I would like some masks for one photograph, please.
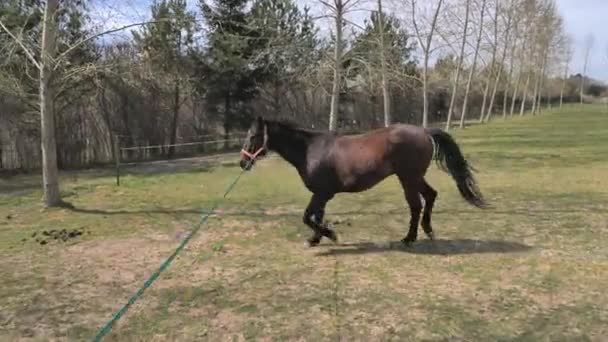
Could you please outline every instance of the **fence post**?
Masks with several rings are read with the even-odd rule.
[[[120,140],[119,142],[120,137],[118,135],[114,135],[114,157],[115,161],[116,181],[116,185],[120,187]]]

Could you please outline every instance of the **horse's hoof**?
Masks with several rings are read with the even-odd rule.
[[[334,244],[337,244],[338,242],[337,234],[333,230],[329,229],[327,229],[326,233],[325,231],[325,236],[331,240]]]
[[[401,240],[402,243],[407,246],[411,246],[417,239],[416,237],[406,236],[405,238]]]
[[[431,240],[435,240],[435,235],[433,231],[429,232],[426,233],[426,234],[429,239]]]
[[[312,237],[307,240],[309,247],[315,247],[319,245],[321,239],[318,237]]]

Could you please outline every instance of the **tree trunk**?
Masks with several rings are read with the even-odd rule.
[[[173,113],[170,137],[170,145],[168,151],[167,158],[169,159],[173,158],[175,151],[175,147],[177,134],[179,112],[180,110],[180,82],[179,77],[176,77],[174,87],[174,94]]]
[[[424,128],[428,127],[428,71],[428,53],[425,53],[423,71],[423,106],[422,125]]]
[[[514,89],[513,90],[511,102],[511,108],[510,106],[509,116],[513,116],[515,110],[515,106],[518,92],[519,92],[519,87],[521,83],[521,75],[523,71],[524,70],[520,70],[517,77]]]
[[[58,0],[47,0],[44,16],[44,22],[41,46],[41,52],[39,83],[40,112],[41,116],[41,139],[42,161],[44,203],[45,207],[52,207],[62,205],[61,195],[60,197],[57,161],[57,150],[55,134],[55,114],[53,110],[54,95],[52,81],[53,83],[53,63],[55,50],[57,27],[56,14],[58,7]]]
[[[520,111],[519,115],[522,116],[523,116],[525,109],[525,104],[527,99],[527,95],[529,86],[531,72],[529,71],[527,76],[524,88],[522,93],[522,97],[520,107]]]
[[[490,67],[483,95],[481,110],[480,112],[479,123],[483,123],[486,115],[486,107],[490,86],[491,86],[494,74],[496,74],[495,70],[496,66],[496,55],[498,47],[498,27],[499,5],[499,1],[496,1],[495,5],[494,28],[494,45],[492,49],[492,55]]]
[[[473,61],[469,74],[463,102],[462,114],[460,120],[460,129],[464,128],[465,121],[467,108],[468,98],[470,92],[473,76],[475,72],[480,45],[483,32],[483,22],[487,0],[482,0],[482,3],[480,19],[480,25],[476,45]]]
[[[335,131],[337,128],[339,109],[339,100],[340,92],[341,74],[342,52],[342,33],[343,9],[342,0],[335,0],[336,8],[336,16],[335,20],[336,30],[336,40],[334,50],[334,71],[333,80],[330,109],[329,128],[330,131]]]
[[[526,64],[525,63],[525,52],[527,48],[527,44],[528,40],[527,41],[525,33],[523,37],[523,44],[520,52],[519,59],[520,66],[519,67],[517,79],[514,89],[511,102],[511,106],[509,115],[512,116],[514,115],[515,107],[517,96],[521,82],[522,75],[524,72]]]
[[[228,140],[230,139],[231,123],[232,116],[230,115],[231,109],[231,96],[230,92],[226,95],[225,100],[225,105],[224,126],[224,141],[225,139],[224,146],[227,150],[229,146],[229,144]]]
[[[391,124],[390,101],[390,94],[389,90],[388,77],[386,67],[385,47],[384,40],[385,29],[384,28],[384,21],[382,7],[382,0],[378,0],[379,30],[380,28],[380,49],[381,67],[382,85],[383,99],[384,121],[384,126],[387,127]]]
[[[537,97],[536,111],[539,113],[542,111],[541,103],[544,84],[545,75],[547,59],[548,51],[545,51],[543,55],[542,65],[541,67],[540,76],[539,87]]]
[[[561,109],[563,106],[563,100],[565,88],[566,82],[566,76],[563,77],[560,93],[560,101],[559,108]],[[566,70],[565,75],[567,74],[568,66],[566,66]]]
[[[443,0],[439,0],[437,7],[435,11],[429,34],[427,38],[425,57],[424,68],[424,83],[423,88],[424,94],[423,99],[424,103],[423,108],[423,126],[424,128],[428,127],[428,69],[428,65],[430,50],[431,45],[434,32],[436,28],[437,20],[439,15]]]
[[[448,130],[451,128],[451,124],[457,92],[459,84],[461,71],[464,58],[464,54],[465,50],[469,19],[470,7],[470,0],[467,0],[466,4],[465,17],[464,28],[463,33],[460,53],[459,60],[456,71],[455,80],[453,86],[448,112],[445,129]]]
[[[491,96],[490,97],[490,102],[487,109],[486,114],[484,121],[487,122],[489,121],[493,111],[493,109],[495,98],[497,91],[498,85],[502,76],[504,67],[503,69],[502,63],[504,63],[504,59],[503,62],[502,62],[495,80]]]
[[[493,72],[492,71],[495,61],[494,63],[493,61],[492,66],[485,84],[484,89],[482,100],[482,103],[480,112],[479,123],[483,123],[485,115],[485,109],[489,92]]]
[[[540,74],[535,72],[534,82],[533,99],[532,105],[531,112],[533,115],[536,114],[537,106],[537,100],[540,83]]]
[[[584,81],[587,68],[588,59],[589,53],[589,49],[587,49],[585,53],[584,64],[583,72],[581,76],[580,87],[580,102],[581,106],[583,104],[584,90]]]
[[[507,108],[509,89],[509,83],[511,83],[514,69],[515,53],[516,45],[516,41],[514,40],[511,58],[509,68],[509,72],[507,77],[508,81],[507,80],[506,84],[503,97],[503,118],[506,119],[507,115]]]

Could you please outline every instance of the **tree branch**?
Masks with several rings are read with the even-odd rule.
[[[6,27],[2,21],[1,19],[0,21],[0,27],[19,45],[26,55],[35,66],[40,70],[41,70],[41,66],[34,56],[32,52],[24,45],[22,41],[18,38]]]
[[[149,21],[130,24],[114,29],[109,30],[98,33],[85,38],[76,43],[62,53],[56,58],[57,62],[54,68],[56,70],[59,66],[61,64],[61,60],[71,53],[73,51],[84,44],[90,41],[98,38],[104,35],[114,33],[128,29],[134,27],[146,25],[166,22],[170,22],[170,19],[158,19],[160,20]]]

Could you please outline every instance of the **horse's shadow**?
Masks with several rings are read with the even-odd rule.
[[[401,252],[413,254],[432,255],[455,255],[478,254],[503,253],[518,253],[530,251],[533,247],[520,243],[507,241],[491,240],[456,239],[450,240],[442,239],[432,240],[423,239],[407,246],[400,241],[376,242],[365,242],[338,244],[322,252],[316,254],[322,256],[358,255],[391,252]]]

